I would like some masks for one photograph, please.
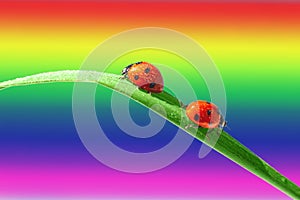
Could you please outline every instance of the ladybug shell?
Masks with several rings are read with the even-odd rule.
[[[196,124],[204,128],[216,128],[221,122],[221,116],[218,109],[216,105],[212,103],[205,101],[199,100],[189,104],[186,109],[186,114],[191,121],[192,121]]]
[[[137,62],[139,63],[132,64],[129,68],[127,72],[127,76],[129,80],[140,88],[147,91],[154,93],[159,93],[163,91],[163,89],[164,85],[162,76],[160,72],[156,67],[149,63],[145,62]]]

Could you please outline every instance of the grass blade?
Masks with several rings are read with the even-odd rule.
[[[191,129],[185,129],[185,126],[192,123],[183,113],[186,112],[180,106],[180,101],[168,93],[164,92],[160,94],[154,94],[150,95],[140,90],[136,89],[133,94],[131,94],[132,88],[134,85],[125,80],[120,80],[120,76],[113,74],[104,73],[92,71],[85,71],[68,70],[64,71],[52,72],[38,74],[3,82],[0,83],[0,90],[15,86],[20,86],[45,83],[58,82],[87,82],[100,84],[129,97],[147,107],[160,115],[197,139],[203,142],[209,146],[211,146],[209,142],[205,140],[206,129],[199,128],[196,132]],[[224,131],[220,135],[217,143],[212,148],[236,163],[272,185],[292,198],[296,199],[300,199],[300,188],[294,183],[278,172],[263,160]],[[152,107],[156,104],[162,105],[166,113],[166,117],[157,106]]]

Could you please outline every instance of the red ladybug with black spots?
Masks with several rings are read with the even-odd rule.
[[[151,93],[159,93],[163,91],[163,89],[164,85],[162,76],[159,70],[153,65],[147,62],[138,62],[130,65],[126,67],[122,70],[122,76],[123,74],[125,79],[126,78],[141,89],[145,90]]]
[[[208,128],[210,129],[219,127],[223,129],[226,126],[226,122],[220,112],[218,108],[215,104],[206,101],[200,100],[198,100],[191,103],[187,106],[186,107],[186,114],[191,121],[192,121],[199,126],[204,128]]]

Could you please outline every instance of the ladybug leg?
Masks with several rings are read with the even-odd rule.
[[[217,130],[216,133],[218,137],[220,137],[221,133],[223,129],[222,128],[220,132],[217,128]]]
[[[141,89],[149,95],[153,94],[149,91],[144,89],[143,89]]]
[[[122,79],[121,80],[127,79],[127,74],[125,74],[118,79]]]
[[[180,102],[180,107],[184,109],[186,109],[188,105],[182,104],[184,103],[180,101],[179,104]]]
[[[194,129],[198,129],[198,126],[191,124],[187,124],[189,125],[185,126],[185,129],[194,128]]]
[[[212,138],[214,139],[212,140],[216,140],[214,141],[219,140],[217,139],[221,136],[222,130],[223,129],[217,128],[211,128],[213,129],[209,129],[206,134],[206,136],[205,136],[208,141]]]
[[[219,138],[220,136],[222,131],[218,131],[220,130],[217,128],[212,128],[208,130],[206,134],[206,138],[209,140],[210,139],[210,135],[214,133],[212,132],[216,130],[216,134]]]
[[[209,142],[210,139],[209,134],[206,134],[205,139],[207,139]]]
[[[190,125],[189,123],[186,127],[185,125],[185,129],[188,129],[192,127],[191,123]]]
[[[212,134],[213,130],[214,129],[208,129],[207,133],[206,131],[206,136],[205,136],[207,140],[210,140],[210,134]]]

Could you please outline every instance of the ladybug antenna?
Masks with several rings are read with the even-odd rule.
[[[224,126],[225,127],[230,130],[232,129],[228,126],[228,125],[227,121],[225,121]]]

